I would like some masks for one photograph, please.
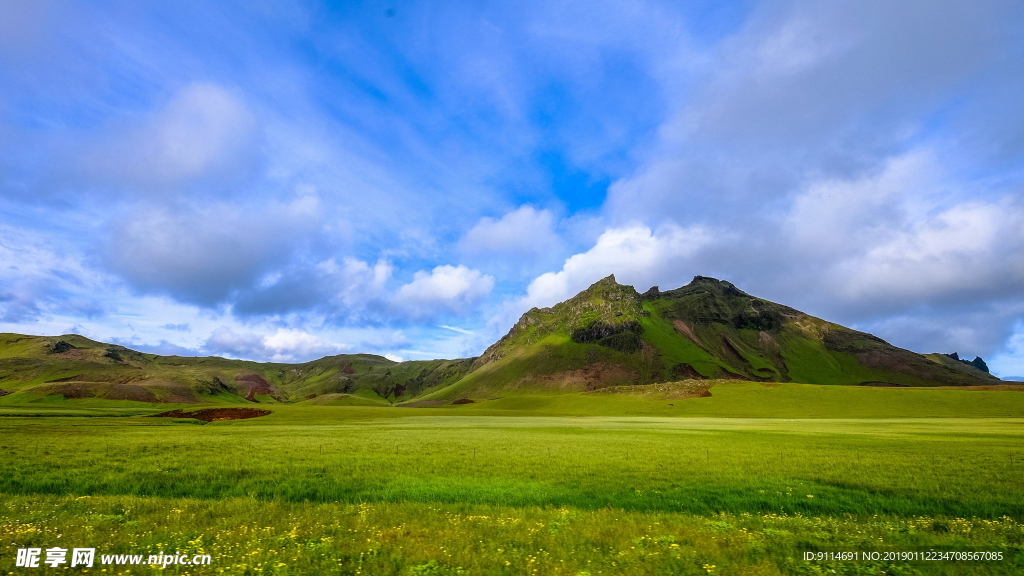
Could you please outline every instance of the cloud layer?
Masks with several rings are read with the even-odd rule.
[[[1005,372],[1020,366],[1024,300],[1024,118],[1017,109],[1024,86],[1024,8],[1011,0],[866,2],[618,3],[471,3],[410,5],[388,12],[378,6],[187,4],[137,7],[15,3],[0,28],[0,330],[43,332],[78,330],[97,338],[158,350],[286,360],[363,349],[406,358],[476,354],[530,306],[551,305],[609,274],[640,289],[678,287],[696,274],[723,277],[754,293],[878,334],[909,349],[993,356]]]

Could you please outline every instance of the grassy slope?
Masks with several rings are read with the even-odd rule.
[[[280,390],[278,395],[257,394],[256,399],[262,402],[275,402],[281,400],[300,401],[312,396],[335,394],[351,395],[363,389],[388,400],[407,399],[428,388],[446,384],[466,373],[470,360],[437,360],[396,363],[379,356],[364,354],[333,356],[302,364],[262,363],[213,357],[196,357],[160,356],[136,352],[123,347],[104,344],[75,335],[40,337],[0,333],[0,389],[15,393],[0,396],[0,405],[57,401],[63,397],[58,392],[73,386],[77,393],[114,402],[123,401],[125,388],[141,388],[152,393],[158,400],[167,402],[170,394],[175,391],[203,402],[228,403],[244,402],[245,389],[236,382],[239,377],[255,374]],[[61,353],[54,353],[54,345],[62,340],[77,348]]]
[[[456,413],[502,414],[507,413],[602,416],[606,415],[727,417],[734,418],[826,418],[830,419],[923,417],[1024,418],[1024,388],[1000,390],[913,388],[883,388],[852,386],[824,386],[788,383],[773,384],[718,380],[711,383],[709,398],[675,398],[670,394],[636,391],[624,394],[592,393],[510,395],[499,399],[441,408]],[[651,385],[643,388],[656,388],[667,385]]]
[[[555,390],[516,394],[470,404],[404,408],[393,414],[394,406],[370,390],[361,390],[351,394],[331,394],[298,403],[296,407],[353,406],[388,408],[382,412],[370,410],[362,413],[375,417],[387,414],[493,416],[512,415],[577,416],[621,416],[834,419],[875,418],[1024,418],[1024,386],[1001,386],[990,391],[972,387],[955,389],[937,388],[884,388],[853,386],[825,386],[789,383],[762,383],[727,380],[714,380],[632,386],[581,393],[559,393]],[[92,399],[51,401],[0,404],[0,415],[61,415],[150,414],[176,407],[189,409],[189,405],[154,405],[137,402],[121,402]],[[674,391],[693,386],[709,388],[710,397],[681,397]],[[275,411],[287,406],[274,406]]]
[[[417,400],[485,399],[500,396],[581,392],[589,386],[574,374],[589,365],[614,365],[624,369],[588,383],[593,387],[679,380],[679,366],[686,366],[706,378],[734,378],[822,384],[857,385],[866,382],[882,382],[907,386],[964,385],[992,382],[979,372],[895,348],[877,339],[773,303],[748,296],[726,283],[701,278],[687,287],[642,300],[630,286],[621,286],[608,277],[571,299],[552,308],[528,311],[507,336],[487,350],[475,364],[475,370],[453,384],[428,391]],[[636,322],[643,329],[640,335],[646,347],[626,353],[599,343],[579,343],[570,335],[594,322],[613,326]],[[904,364],[917,362],[910,372],[866,366],[856,354],[885,354]],[[694,339],[675,326],[680,320]]]
[[[254,396],[260,402],[298,402],[325,396],[321,403],[351,404],[372,401],[352,395],[363,389],[391,403],[415,400],[448,401],[528,394],[574,393],[609,386],[666,382],[692,377],[854,385],[869,382],[914,386],[987,384],[994,381],[984,373],[940,355],[923,356],[891,346],[878,339],[741,292],[728,283],[698,276],[691,284],[672,291],[640,295],[631,287],[620,285],[610,276],[570,299],[551,308],[529,310],[510,332],[476,359],[397,362],[366,354],[332,356],[299,365],[260,363],[214,358],[159,357],[70,335],[59,337],[79,348],[56,355],[51,348],[59,339],[0,334],[0,388],[16,393],[0,397],[0,405],[51,401],[59,393],[121,400],[133,397],[124,388],[145,388],[151,399],[166,402],[238,402],[246,388],[237,382],[248,375],[265,379],[275,390]]]

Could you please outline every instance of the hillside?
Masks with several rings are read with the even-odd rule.
[[[426,396],[432,400],[459,397],[477,398],[533,391],[585,391],[609,386],[693,379],[713,379],[879,386],[968,386],[999,382],[994,376],[943,354],[922,355],[890,345],[880,338],[802,313],[792,308],[749,295],[728,282],[698,276],[687,286],[664,292],[655,287],[642,294],[608,276],[572,298],[553,307],[527,311],[505,337],[487,349],[473,364],[473,371],[460,381]]]
[[[426,390],[454,382],[469,369],[471,360],[443,360],[395,362],[380,356],[366,354],[338,355],[300,364],[263,363],[214,357],[162,356],[138,352],[121,346],[101,343],[74,334],[54,337],[31,336],[3,333],[0,337],[0,403],[7,404],[64,399],[95,399],[170,403],[223,402],[296,402],[329,396],[336,402],[346,403],[344,399],[385,402],[410,398]]]
[[[984,371],[983,359],[967,362],[952,354],[919,354],[890,345],[881,339],[745,293],[728,282],[698,276],[687,286],[663,292],[656,287],[642,294],[609,276],[568,300],[549,308],[535,308],[525,313],[511,330],[479,357],[467,359],[396,362],[370,354],[336,355],[301,364],[262,363],[213,357],[157,356],[72,335],[53,337],[0,334],[0,404],[80,399],[174,403],[219,402],[304,402],[333,405],[402,403],[415,400],[427,403],[514,395],[593,391],[605,387],[707,379],[901,387],[987,385],[1000,381]]]

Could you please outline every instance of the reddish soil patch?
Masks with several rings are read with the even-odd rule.
[[[597,394],[644,395],[656,395],[668,399],[680,399],[712,397],[710,389],[713,384],[711,382],[695,380],[686,380],[686,381],[641,385],[607,387],[590,393]]]
[[[672,324],[675,329],[680,333],[686,336],[701,349],[707,351],[706,347],[700,342],[690,327],[684,322],[680,320],[675,320]]]
[[[126,384],[112,384],[109,388],[104,396],[105,399],[112,400],[127,400],[149,402],[160,402],[159,398],[151,391],[141,386]]]
[[[762,331],[759,334],[759,342],[762,346],[766,348],[779,349],[780,346],[773,336],[766,332]]]
[[[281,391],[271,384],[259,374],[249,373],[251,374],[240,374],[235,377],[236,386],[243,392],[246,400],[256,402],[255,395],[257,394],[268,395],[280,401],[282,399]]]
[[[445,401],[439,400],[423,400],[402,404],[398,406],[403,407],[411,407],[432,406],[436,406],[445,405],[449,404]]]
[[[550,387],[557,387],[561,389],[583,390],[588,391],[612,385],[635,382],[637,378],[637,373],[622,366],[603,362],[595,362],[580,369],[561,372],[544,376],[523,378],[520,383],[531,380],[540,381]]]
[[[188,418],[195,419],[207,422],[233,420],[246,419],[264,416],[271,414],[271,411],[251,408],[211,408],[199,410],[194,412],[185,412],[181,410],[173,410],[153,415],[153,417]]]
[[[892,350],[878,349],[853,354],[860,363],[867,367],[897,371],[916,375],[920,375],[920,371],[915,371],[913,366],[909,364],[906,355],[900,353]]]
[[[113,382],[71,381],[58,381],[35,387],[29,391],[41,391],[47,396],[53,396],[60,395],[67,399],[78,399],[97,398],[109,400],[125,400],[154,403],[197,403],[198,399],[193,391],[185,384],[163,381],[142,381],[138,383]],[[168,390],[165,393],[156,394],[150,387]]]

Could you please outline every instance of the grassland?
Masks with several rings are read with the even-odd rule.
[[[284,574],[830,574],[1003,574],[1024,571],[1024,394],[1010,391],[916,390],[719,383],[708,398],[669,398],[674,390],[507,398],[474,404],[434,408],[280,405],[270,417],[210,423],[138,416],[158,408],[136,403],[105,410],[94,401],[8,406],[0,420],[0,571],[13,571],[13,549],[28,546],[96,546],[112,553],[196,552],[215,556],[211,568],[167,568],[174,573]],[[985,563],[804,562],[804,550],[921,550],[929,547],[1003,551],[1005,561]],[[119,567],[118,572],[150,573],[149,567]]]

